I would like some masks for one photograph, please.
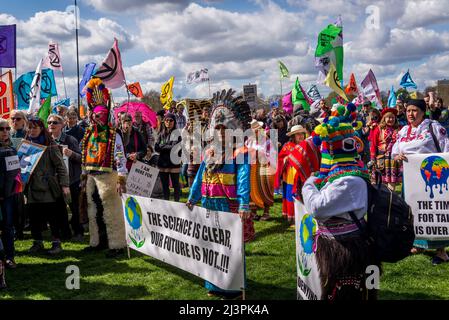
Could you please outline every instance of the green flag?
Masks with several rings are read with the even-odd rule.
[[[339,20],[334,24],[330,24],[324,29],[319,33],[318,38],[315,54],[316,66],[324,75],[321,80],[324,80],[324,78],[327,74],[329,63],[325,67],[322,61],[329,60],[333,63],[336,69],[339,78],[343,83],[343,61],[344,57],[343,46],[343,30],[342,25],[340,17]]]
[[[45,101],[40,108],[37,115],[43,122],[46,128],[47,126],[47,119],[51,112],[51,95],[49,95],[46,99]]]
[[[302,104],[303,109],[309,111],[310,109],[310,105],[304,95],[304,92],[299,82],[299,78],[297,77],[294,87],[292,89],[292,102],[294,106],[301,104]]]
[[[279,62],[279,66],[280,70],[281,78],[288,77],[289,77],[289,71],[285,65],[286,64],[283,64],[280,60]]]

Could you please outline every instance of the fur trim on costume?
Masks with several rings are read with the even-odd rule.
[[[368,290],[365,285],[367,275],[366,270],[367,266],[376,264],[372,259],[373,255],[371,253],[372,248],[362,239],[358,231],[349,234],[336,236],[333,238],[323,235],[318,236],[316,256],[321,281],[322,291],[322,299],[331,301],[340,300],[355,301],[375,299],[378,291],[374,289]]]
[[[117,192],[116,188],[118,177],[116,172],[115,172],[98,175],[88,175],[87,185],[89,221],[90,241],[90,246],[97,246],[99,242],[98,226],[96,220],[97,211],[95,204],[91,198],[96,184],[104,209],[103,218],[106,225],[109,249],[120,249],[126,247],[126,243],[125,226],[121,199]]]

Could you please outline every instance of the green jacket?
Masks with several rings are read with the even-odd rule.
[[[47,148],[39,161],[31,176],[29,181],[26,186],[25,193],[28,203],[44,203],[55,202],[62,194],[62,187],[69,187],[69,176],[63,160],[63,156],[58,145],[54,142],[52,142]]]

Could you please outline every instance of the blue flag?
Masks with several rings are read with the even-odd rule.
[[[396,106],[396,102],[397,100],[396,95],[394,91],[394,87],[392,85],[390,92],[388,100],[388,107],[394,107]]]
[[[83,97],[85,96],[85,93],[83,93],[83,90],[86,85],[93,75],[96,64],[97,63],[89,63],[85,65],[85,69],[83,75],[83,77],[79,85],[80,96]]]
[[[410,88],[417,89],[417,86],[412,79],[410,75],[409,70],[404,74],[404,75],[401,80],[400,85],[402,87],[406,88]]]
[[[31,85],[34,77],[35,72],[33,71],[22,75],[14,82],[14,91],[17,97],[18,110],[28,110],[29,106]],[[53,96],[57,96],[56,85],[53,70],[49,69],[43,69],[42,72],[40,97],[45,100],[49,95]]]
[[[70,107],[70,98],[66,98],[68,99],[65,99],[55,102],[54,105],[55,106],[63,105],[67,107]]]

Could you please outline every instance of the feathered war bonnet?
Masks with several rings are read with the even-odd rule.
[[[224,90],[214,93],[212,100],[211,99],[212,105],[208,129],[209,133],[213,135],[213,130],[217,128],[217,126],[223,125],[227,129],[233,129],[231,130],[241,129],[244,131],[250,128],[251,117],[251,113],[249,105],[241,96],[233,97],[235,90],[229,89],[228,91]]]
[[[347,106],[339,105],[332,112],[330,117],[324,119],[322,124],[318,125],[312,134],[313,141],[317,146],[321,146],[321,151],[322,157],[320,171],[316,182],[318,187],[322,187],[327,183],[344,176],[358,176],[369,179],[368,172],[364,165],[357,160],[364,147],[361,139],[357,137],[355,131],[360,130],[362,126],[362,122],[357,120],[356,106],[350,102]]]

